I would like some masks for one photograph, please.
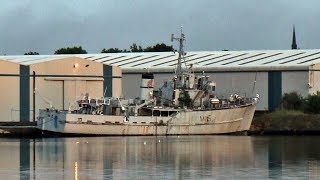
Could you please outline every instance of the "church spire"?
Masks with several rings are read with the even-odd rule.
[[[293,33],[292,42],[291,49],[297,49],[296,39],[295,32],[295,26],[293,26]]]

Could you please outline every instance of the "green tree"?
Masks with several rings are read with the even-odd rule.
[[[125,52],[122,50],[117,48],[113,48],[105,49],[106,48],[102,49],[101,53],[116,53]]]
[[[320,112],[320,93],[318,90],[315,94],[309,95],[308,96],[305,101],[305,108],[304,108],[306,113],[319,114]]]
[[[149,46],[145,48],[143,48],[135,43],[134,43],[130,46],[129,50],[125,49],[123,50],[116,48],[102,49],[101,53],[113,53],[130,52],[159,52],[174,51],[173,47],[171,46],[167,46],[166,44],[162,43],[161,44],[159,43],[153,46]]]
[[[32,51],[24,53],[24,55],[39,55],[39,53],[37,52],[33,52]]]
[[[173,47],[171,46],[167,46],[166,44],[162,43],[161,44],[157,44],[153,46],[149,46],[143,50],[146,52],[163,52],[170,51],[174,51]]]
[[[143,50],[141,46],[139,46],[135,43],[133,43],[130,47],[130,51],[133,52],[143,52]]]
[[[81,46],[77,47],[75,46],[73,47],[61,48],[57,50],[56,50],[54,54],[87,54],[87,51],[83,49],[82,48]]]
[[[284,109],[291,110],[302,110],[303,106],[304,99],[303,98],[301,95],[294,91],[295,92],[286,93],[283,95],[282,100],[282,105]]]

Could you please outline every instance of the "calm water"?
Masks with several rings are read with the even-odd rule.
[[[279,136],[183,136],[157,137],[139,137],[106,137],[62,138],[27,139],[0,139],[0,179],[307,179],[320,179],[320,136],[303,136],[299,137]]]

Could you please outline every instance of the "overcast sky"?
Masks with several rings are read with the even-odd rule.
[[[116,47],[121,49],[128,48],[133,42],[144,47],[163,42],[171,46],[170,33],[178,34],[182,25],[187,39],[186,46],[186,51],[206,51],[227,49],[232,50],[290,49],[293,23],[296,27],[297,43],[300,49],[315,49],[320,48],[319,36],[320,32],[320,0],[314,0],[66,0],[0,0],[0,54],[19,55],[29,51],[36,51],[42,54],[53,54],[56,49],[72,46],[81,46],[90,53],[98,53],[104,48]],[[178,44],[173,44],[176,48]]]

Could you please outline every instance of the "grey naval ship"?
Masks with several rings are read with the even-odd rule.
[[[171,36],[171,41],[175,40],[179,42],[179,54],[175,71],[171,80],[166,81],[158,91],[154,91],[153,87],[154,83],[153,73],[146,73],[142,74],[140,98],[132,99],[128,99],[109,97],[103,97],[99,99],[91,99],[88,93],[81,100],[77,101],[78,107],[76,110],[63,111],[51,108],[45,109],[40,109],[38,119],[38,128],[45,133],[57,133],[73,135],[194,135],[217,134],[225,134],[239,132],[243,132],[249,130],[259,98],[258,94],[254,97],[249,98],[240,96],[235,94],[226,99],[219,99],[215,94],[216,84],[209,80],[209,76],[204,73],[196,74],[192,71],[192,67],[182,67],[185,54],[183,47],[185,37],[181,29],[181,33],[179,37]]]

